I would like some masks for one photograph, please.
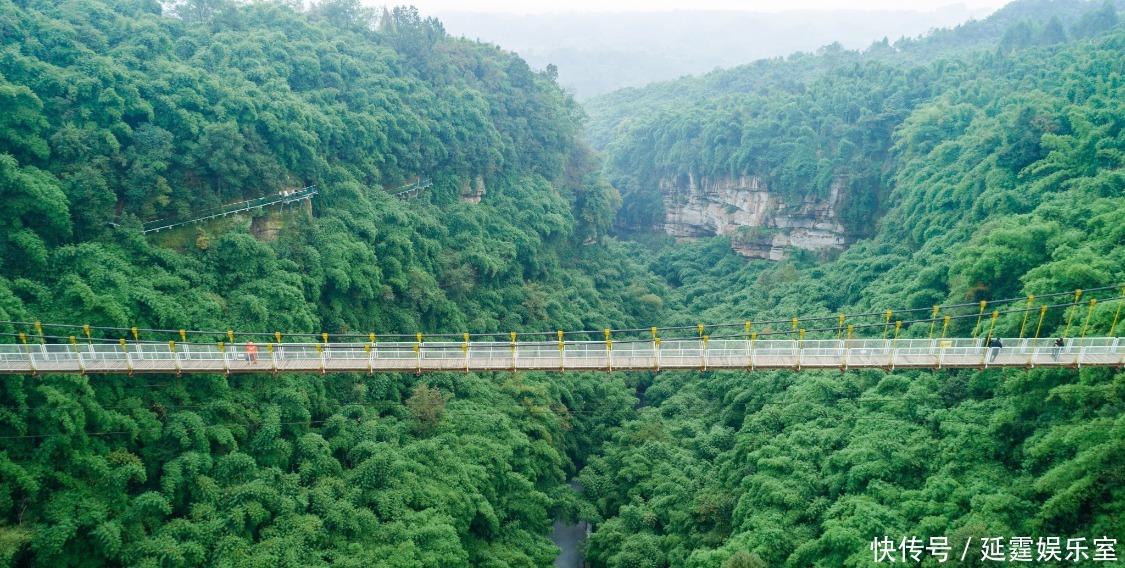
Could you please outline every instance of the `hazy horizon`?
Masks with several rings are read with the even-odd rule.
[[[692,11],[728,11],[758,13],[778,13],[800,11],[822,11],[829,12],[842,10],[930,12],[961,7],[969,11],[990,13],[1007,4],[1008,0],[919,0],[906,6],[899,0],[854,0],[843,2],[828,0],[790,0],[784,3],[762,0],[698,0],[688,5],[678,0],[618,0],[608,1],[586,0],[546,0],[533,3],[517,0],[419,0],[411,3],[424,15],[437,15],[443,12],[492,13],[527,15],[603,13],[634,13]]]
[[[951,4],[934,12],[913,9],[869,10],[861,2],[831,10],[792,10],[768,12],[741,10],[689,10],[618,12],[584,12],[521,14],[497,12],[485,13],[461,10],[436,13],[449,34],[488,42],[517,53],[538,71],[553,63],[558,69],[558,82],[582,99],[619,89],[750,63],[758,59],[785,56],[801,51],[810,52],[837,41],[847,49],[863,49],[884,38],[894,41],[902,37],[917,37],[937,28],[952,27],[973,19],[982,19],[993,12],[989,9],[972,10],[964,3]]]

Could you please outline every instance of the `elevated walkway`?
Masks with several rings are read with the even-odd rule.
[[[424,178],[410,184],[389,190],[392,196],[402,200],[408,200],[417,196],[423,190],[432,186],[432,178]]]
[[[145,234],[163,231],[187,225],[243,212],[259,209],[276,204],[282,206],[289,204],[310,200],[317,192],[315,186],[310,186],[299,190],[283,192],[265,197],[228,204],[217,208],[196,212],[191,219],[180,221],[174,221],[170,219],[160,219],[147,222],[143,224],[141,231]]]
[[[1114,336],[1066,340],[1064,348],[1053,347],[1054,339],[1001,339],[1004,346],[994,353],[980,339],[729,340],[671,339],[660,341],[470,342],[258,343],[257,362],[247,351],[247,344],[137,342],[52,344],[33,343],[0,345],[0,374],[29,373],[162,373],[365,372],[574,371],[766,369],[905,369],[1121,366],[1125,363],[1125,340]]]

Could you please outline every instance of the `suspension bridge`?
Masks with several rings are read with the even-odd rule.
[[[93,344],[37,344],[0,346],[0,374],[62,373],[149,373],[384,372],[581,371],[693,370],[848,369],[1042,367],[1122,366],[1125,362],[1125,343],[1118,338],[1097,337],[1068,340],[1062,348],[1052,345],[1053,340],[1002,339],[1003,348],[990,348],[979,339],[916,340],[765,340],[753,341],[682,339],[657,342],[561,342],[521,342],[509,345],[501,342],[338,343],[298,343],[266,344],[266,349],[252,352],[245,343],[225,346],[184,342],[174,347],[159,343]]]
[[[657,371],[663,370],[884,369],[1003,368],[1125,366],[1125,338],[1114,336],[1125,298],[1125,288],[1119,296],[1101,299],[1104,314],[1114,313],[1108,336],[1088,334],[1098,323],[1091,324],[1099,299],[1081,300],[1083,291],[1041,295],[1040,299],[1074,294],[1073,301],[1034,307],[1035,296],[1026,297],[1026,306],[1013,306],[1025,298],[999,300],[990,305],[1008,307],[985,313],[990,302],[936,306],[919,318],[891,320],[894,315],[907,316],[931,308],[726,324],[619,330],[493,334],[368,335],[350,334],[297,334],[143,329],[29,322],[0,322],[9,329],[24,326],[29,331],[0,333],[0,338],[15,342],[0,344],[0,374],[78,373],[83,374],[185,373],[382,372]],[[1054,310],[1061,336],[1039,337],[1048,313]],[[948,337],[950,325],[973,323],[971,337]],[[1019,334],[1007,338],[996,335],[997,322],[1014,331],[1018,321]],[[76,335],[48,335],[43,329],[72,329]],[[176,337],[181,341],[148,339],[163,335]],[[1093,289],[1086,293],[1119,289],[1115,286]]]

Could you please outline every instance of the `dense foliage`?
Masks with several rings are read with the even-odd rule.
[[[723,95],[736,95],[781,89],[792,90],[827,71],[838,71],[838,67],[871,61],[907,65],[923,65],[937,59],[968,55],[978,51],[997,49],[1003,43],[1007,47],[1055,43],[1069,38],[1093,36],[1114,26],[1104,0],[1022,0],[1008,4],[984,20],[972,20],[951,28],[937,28],[918,38],[902,37],[895,41],[885,40],[873,42],[867,49],[860,51],[845,50],[839,43],[827,43],[814,52],[796,52],[786,57],[759,59],[731,69],[717,70],[698,77],[686,76],[678,79],[650,84],[642,88],[625,88],[592,98],[584,104],[589,116],[588,136],[595,148],[604,149],[625,124],[654,110],[674,109]],[[1115,0],[1109,4],[1125,10],[1125,3]]]
[[[795,91],[720,98],[677,111],[655,112],[611,144],[611,154],[666,156],[665,168],[712,172],[764,162],[774,176],[785,175],[792,163],[814,181],[819,167],[839,168],[840,156],[829,151],[855,135],[875,146],[846,167],[880,174],[882,181],[852,187],[883,198],[886,209],[868,237],[829,261],[796,251],[784,263],[744,262],[722,238],[677,245],[655,241],[635,249],[674,289],[685,310],[673,323],[755,320],[933,306],[1125,282],[1122,212],[1125,208],[1125,82],[1125,32],[1052,43],[996,46],[969,57],[947,58],[899,73],[878,62],[838,66]],[[579,476],[604,521],[591,539],[589,557],[597,566],[856,566],[872,564],[871,540],[876,536],[974,538],[969,557],[980,564],[980,537],[1049,536],[1122,539],[1125,534],[1125,484],[1119,460],[1125,455],[1125,373],[1115,369],[1035,370],[935,372],[664,373],[643,384],[645,407]],[[813,125],[804,144],[792,131],[760,136],[750,128],[726,138],[709,135],[731,125],[732,112],[744,112],[744,125],[769,124],[779,110]],[[1117,302],[1096,305],[1089,320],[1090,334],[1121,334],[1125,323],[1112,330]],[[995,334],[1010,338],[1020,333],[1021,317],[1014,313],[998,318]],[[1043,323],[1042,336],[1062,335],[1066,322],[1063,310],[1052,310]],[[640,132],[663,132],[659,150],[631,145]],[[1111,25],[1116,17],[1108,3],[1080,21]],[[622,160],[611,166],[640,178],[650,162]],[[972,334],[972,320],[952,325],[950,336]],[[927,337],[928,324],[906,328],[906,336]],[[874,129],[857,121],[885,119]]]
[[[661,317],[661,285],[601,242],[612,221],[617,195],[599,175],[597,158],[578,139],[580,110],[555,84],[510,52],[445,36],[440,24],[403,7],[379,14],[347,0],[321,2],[303,14],[286,2],[184,1],[169,8],[147,0],[1,1],[0,12],[0,320],[88,323],[97,326],[301,333],[484,332],[636,326]],[[557,550],[545,536],[552,519],[578,507],[565,483],[635,402],[622,377],[475,376],[9,377],[0,382],[0,563],[13,565],[524,566],[549,564]],[[319,188],[309,211],[299,207],[142,237],[139,220],[188,219],[202,209],[309,185]],[[407,202],[383,191],[420,176],[432,177],[434,185]],[[47,327],[46,334],[71,335],[77,330]],[[5,324],[0,333],[31,331]],[[480,204],[461,200],[484,191]]]
[[[99,326],[299,333],[507,332],[683,324],[906,308],[1103,285],[1124,280],[1125,41],[1111,4],[1031,2],[1014,5],[987,21],[858,54],[834,48],[641,93],[647,101],[679,88],[666,106],[642,104],[623,128],[593,131],[610,143],[608,168],[623,197],[602,177],[599,157],[579,140],[582,113],[548,74],[493,46],[447,37],[440,23],[403,8],[376,12],[353,0],[325,0],[302,12],[286,1],[187,0],[166,6],[147,0],[0,1],[0,320],[72,322]],[[526,566],[550,564],[557,549],[544,536],[553,518],[580,516],[596,522],[587,557],[595,566],[833,566],[871,563],[867,545],[874,536],[1001,536],[1124,537],[1125,374],[1109,369],[974,372],[556,374],[6,377],[0,384],[0,560],[9,565]],[[849,181],[849,221],[864,238],[834,259],[796,253],[782,263],[746,262],[723,241],[620,243],[607,236],[618,209],[637,226],[660,213],[645,188],[659,176],[761,174],[787,198],[803,199],[843,176]],[[144,237],[140,221],[189,218],[207,208],[309,185],[320,190],[308,209],[269,210]],[[435,184],[410,200],[393,199],[385,189],[430,176]],[[1110,333],[1114,304],[1094,308],[1090,329]],[[997,334],[1015,335],[1020,319],[1000,317]],[[1042,334],[1058,334],[1064,316],[1052,313]],[[564,482],[576,476],[584,488],[581,499]],[[32,330],[0,323],[4,335]],[[603,118],[624,108],[608,102]]]
[[[1069,39],[1094,36],[1116,25],[1114,5],[1091,6],[1072,1],[1047,12],[1039,3],[1013,4],[983,22],[970,22],[952,31],[936,33],[924,40],[879,41],[862,53],[843,50],[839,44],[827,45],[815,54],[796,54],[785,60],[762,60],[742,68],[713,74],[696,81],[685,79],[591,100],[592,140],[607,148],[609,176],[625,197],[619,223],[629,228],[650,228],[663,220],[664,208],[658,182],[671,181],[684,188],[691,179],[753,175],[762,178],[770,189],[791,204],[828,197],[833,184],[841,188],[840,220],[852,236],[871,236],[890,189],[892,167],[889,160],[893,132],[918,105],[973,80],[978,72],[1006,72],[1009,55],[1031,47],[1058,45]],[[994,49],[964,52],[989,36],[997,39]],[[1000,24],[1017,21],[1001,33]]]

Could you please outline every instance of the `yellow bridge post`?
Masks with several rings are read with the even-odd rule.
[[[77,346],[77,340],[76,336],[71,335],[69,339],[73,349],[74,349],[77,363],[79,368],[80,374],[84,375],[85,371],[84,364],[81,353]]]
[[[993,338],[995,325],[999,314],[999,310],[995,310],[991,316],[991,321],[989,329],[987,336],[987,340]]]
[[[980,325],[984,311],[987,305],[987,301],[980,301],[980,309],[977,320],[972,333],[972,337],[977,338]]]
[[[1118,306],[1115,316],[1109,331],[1109,336],[1114,337],[1115,330],[1121,311],[1122,303],[1125,303],[1122,298],[1117,298]],[[1125,353],[1124,351],[1118,365],[1119,368],[1125,366]],[[1125,298],[1125,287],[1122,290],[1121,296]]]
[[[752,321],[746,321],[744,327],[746,335],[748,364],[747,365],[749,369],[750,364],[749,359],[752,354],[752,348],[751,331]]]
[[[1024,314],[1019,333],[1019,338],[1022,339],[1025,331],[1025,329],[1031,309],[1031,306],[1034,300],[1034,295],[1029,295],[1026,308],[1024,310]]]
[[[21,332],[18,336],[23,346],[26,355],[28,359],[29,364],[32,374],[36,374],[37,372],[33,357],[27,344],[27,339],[25,333]]]
[[[564,333],[561,329],[557,331],[558,344],[560,363],[560,372],[565,371],[565,348]]]
[[[1027,363],[1027,367],[1034,367],[1034,359],[1036,348],[1034,344],[1039,338],[1043,321],[1045,317],[1048,307],[1045,305],[1040,308],[1039,313],[1040,313],[1034,337],[1032,340],[1032,348],[1028,351],[1030,351]]]
[[[803,342],[805,334],[805,329],[800,329],[798,334],[797,353],[797,361],[796,368],[798,372],[801,370],[802,364],[803,346]]]
[[[607,372],[612,372],[612,350],[611,329],[606,329],[604,330],[606,346],[607,368]],[[700,325],[700,329],[702,330],[703,325]]]
[[[1045,317],[1045,315],[1048,310],[1048,306],[1041,306],[1040,311],[1040,315],[1036,329],[1035,337],[1036,341],[1039,338],[1043,321]]]
[[[981,366],[986,366],[985,357],[988,357],[991,349],[989,344],[993,338],[995,325],[999,314],[999,310],[995,310],[992,314],[989,329],[984,344],[984,355],[982,358]]]
[[[470,333],[463,333],[463,339],[464,341],[462,346],[464,358],[465,368],[466,373],[470,372]]]
[[[888,366],[893,371],[895,366],[894,361],[897,345],[897,340],[899,336],[902,325],[902,321],[900,320],[895,322],[895,332],[892,341],[890,353],[890,358]]]
[[[1089,302],[1089,307],[1087,316],[1083,325],[1081,335],[1081,337],[1083,340],[1086,334],[1094,306],[1096,305],[1097,301],[1096,299],[1091,299]]]
[[[706,371],[707,365],[707,346],[709,339],[709,335],[704,335],[701,339],[702,346],[701,353],[701,373]]]
[[[224,342],[220,340],[217,344],[223,364],[224,368],[224,372],[228,375],[230,374],[230,370],[229,363],[225,349]]]
[[[369,342],[366,349],[368,356],[368,373],[373,374],[373,366],[374,360],[377,354],[377,337],[375,333],[369,333]]]
[[[1074,305],[1071,306],[1070,310],[1070,314],[1068,317],[1067,324],[1063,336],[1065,339],[1068,335],[1076,308],[1076,306],[1080,298],[1083,291],[1081,289],[1077,289],[1075,294]]]
[[[1089,302],[1088,312],[1084,322],[1080,336],[1080,340],[1084,340],[1094,306],[1098,303],[1096,299],[1091,299]],[[1080,367],[1081,365],[1080,358],[1086,346],[1080,344],[1075,357],[1074,365]]]
[[[750,371],[754,371],[755,368],[753,356],[753,352],[758,333],[751,333],[750,337],[749,358],[749,367]]]
[[[127,349],[127,345],[126,340],[123,338],[119,340],[120,345],[125,356],[127,368],[131,376],[133,372],[133,368],[131,359],[129,353]]]
[[[1116,311],[1115,316],[1111,325],[1108,336],[1113,337],[1118,320],[1121,312],[1122,304],[1125,303],[1121,298],[1117,299],[1118,307]],[[1123,288],[1121,293],[1122,297],[1125,297],[1125,288]]]
[[[181,374],[181,369],[178,356],[176,349],[176,345],[174,340],[170,340],[168,343],[177,375]]]

